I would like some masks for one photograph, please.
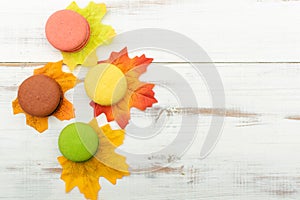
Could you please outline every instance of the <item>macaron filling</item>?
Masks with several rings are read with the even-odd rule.
[[[120,101],[125,95],[127,91],[127,81],[125,76],[121,70],[113,64],[107,63],[102,63],[97,65],[88,71],[87,75],[86,75],[84,84],[85,86],[85,90],[89,98],[93,100],[96,103],[101,105],[106,106],[112,105]]]
[[[70,160],[74,162],[83,162],[88,160],[93,157],[93,155],[97,152],[99,144],[99,140],[98,136],[96,132],[89,124],[78,122],[67,125],[62,131],[61,131],[58,142],[59,149],[63,156]]]

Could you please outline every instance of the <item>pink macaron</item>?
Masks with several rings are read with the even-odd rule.
[[[68,52],[75,52],[81,50],[87,44],[90,37],[90,27],[88,21],[82,16],[76,12],[69,10],[62,10],[56,12],[50,16],[46,24],[45,30],[47,38],[51,45],[57,49],[61,51]]]

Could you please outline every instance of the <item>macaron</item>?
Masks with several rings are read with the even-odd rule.
[[[99,139],[97,134],[93,128],[88,124],[79,122],[78,122],[67,125],[62,131],[61,131],[58,142],[59,149],[60,151],[63,155],[65,157],[69,160],[76,162],[83,162],[88,160],[97,152],[99,144]]]
[[[86,93],[88,97],[98,104],[105,106],[112,105],[120,101],[125,95],[127,91],[127,81],[125,76],[121,70],[113,64],[106,63],[102,63],[95,66],[89,70],[85,78],[84,84]]]
[[[64,52],[75,52],[81,50],[87,44],[90,37],[90,27],[88,21],[82,16],[78,13],[74,11],[68,10],[60,10],[51,15],[47,21],[45,29],[47,39],[48,39],[49,43],[57,49]]]
[[[63,97],[63,94],[60,85],[53,79],[47,76],[43,75],[35,75],[28,78],[19,86],[18,93],[18,100],[20,105],[24,112],[33,116],[40,117],[45,117],[51,115],[58,108]]]

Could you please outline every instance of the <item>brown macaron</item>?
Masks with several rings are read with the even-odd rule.
[[[63,97],[63,93],[59,84],[53,79],[47,76],[43,75],[33,75],[25,80],[19,87],[18,94],[18,100],[20,105],[24,112],[33,116],[40,117],[45,117],[50,115],[55,112],[57,108],[58,108]]]
[[[55,48],[61,51],[66,52],[75,52],[81,50],[87,44],[90,37],[90,27],[88,21],[82,16],[75,11],[67,10],[60,10],[51,15],[47,21],[45,29],[47,39]]]

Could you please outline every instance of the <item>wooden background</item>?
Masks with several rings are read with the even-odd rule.
[[[142,51],[150,57],[154,57],[156,63],[166,65],[179,72],[190,81],[196,92],[200,107],[188,114],[200,116],[199,133],[192,146],[181,159],[165,167],[159,166],[160,159],[165,160],[169,155],[164,155],[149,161],[148,166],[158,170],[154,172],[134,174],[119,181],[116,187],[101,179],[103,188],[99,194],[99,199],[111,200],[122,199],[126,200],[149,199],[169,200],[178,199],[198,200],[199,199],[246,200],[261,199],[267,200],[290,199],[300,199],[300,120],[300,1],[294,0],[158,0],[106,0],[109,11],[104,22],[113,26],[118,33],[147,27],[165,28],[177,31],[189,37],[203,47],[217,67],[225,87],[226,103],[226,117],[221,139],[212,154],[204,160],[199,159],[200,147],[209,126],[212,115],[218,115],[217,110],[212,110],[209,94],[202,79],[194,76],[189,63],[183,63],[178,57],[153,51]],[[32,128],[25,126],[24,115],[12,116],[11,101],[15,98],[18,85],[32,73],[33,69],[47,62],[61,60],[61,55],[47,43],[44,33],[44,25],[49,15],[67,6],[71,2],[66,0],[10,0],[1,2],[0,11],[0,72],[0,179],[0,199],[56,199],[84,199],[77,189],[68,194],[64,194],[64,184],[60,179],[60,170],[56,158],[60,154],[57,148],[57,139],[60,131],[68,122],[60,122],[54,119],[50,119],[50,129],[43,134],[37,134]],[[169,109],[168,123],[171,128],[163,131],[163,136],[143,146],[127,137],[123,149],[133,152],[146,152],[165,147],[181,125],[180,120],[185,111],[181,108],[171,109],[174,104],[176,108],[176,101],[170,103],[171,95],[158,86],[156,90],[159,103],[145,113],[133,110],[132,124],[141,119],[148,120],[155,117],[160,109]],[[77,3],[83,7],[89,2],[81,0]],[[72,100],[72,90],[67,97]],[[99,57],[104,58],[108,55],[104,53]],[[201,59],[192,61],[201,63]]]

